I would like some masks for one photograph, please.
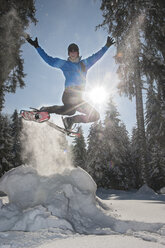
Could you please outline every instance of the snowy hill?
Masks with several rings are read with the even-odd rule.
[[[8,197],[1,197],[0,202],[0,248],[25,248],[29,247],[46,248],[54,247],[69,248],[79,247],[94,248],[109,247],[115,248],[142,247],[164,247],[165,243],[165,220],[164,209],[165,195],[159,195],[150,189],[145,184],[138,192],[130,192],[107,190],[99,189],[96,194],[97,187],[94,181],[85,171],[80,168],[73,168],[68,159],[56,158],[60,153],[62,157],[62,152],[57,146],[59,139],[54,139],[50,129],[50,133],[44,134],[45,126],[43,125],[41,130],[35,130],[35,124],[26,137],[26,142],[31,143],[28,147],[28,152],[30,152],[33,164],[29,165],[23,165],[7,172],[0,180],[0,191],[5,192]],[[56,142],[56,149],[54,153],[47,148],[43,146],[43,150],[47,149],[47,155],[41,157],[42,147],[38,141],[33,141],[34,133],[43,139],[47,138],[49,143]],[[63,166],[59,171],[58,166]],[[48,172],[45,168],[49,168]],[[46,146],[46,139],[44,143]]]

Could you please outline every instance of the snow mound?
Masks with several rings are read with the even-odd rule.
[[[33,167],[27,166],[21,166],[7,172],[2,178],[0,182],[0,190],[7,194],[9,199],[9,202],[14,204],[23,209],[30,207],[33,207],[37,205],[43,204],[43,205],[51,203],[54,197],[56,201],[56,192],[58,196],[65,193],[66,197],[70,195],[73,187],[80,191],[87,192],[94,198],[96,191],[96,185],[92,178],[85,171],[80,168],[73,169],[71,170],[67,169],[61,174],[55,174],[51,176],[43,176],[39,175],[37,171]]]
[[[29,166],[20,166],[9,171],[0,179],[0,190],[6,193],[9,199],[9,203],[5,204],[0,200],[0,232],[13,230],[18,231],[35,231],[43,229],[51,230],[49,232],[73,233],[96,234],[100,234],[127,233],[128,230],[149,230],[153,232],[158,232],[164,224],[160,223],[152,225],[150,223],[146,223],[133,221],[122,221],[115,218],[115,216],[109,208],[108,214],[98,198],[96,196],[96,185],[90,175],[80,168],[69,169],[65,169],[62,174],[55,174],[47,176],[42,176],[33,168]]]
[[[161,194],[165,194],[165,187],[164,187],[160,189],[160,192]]]
[[[144,184],[137,192],[136,194],[139,195],[146,195],[153,196],[157,196],[157,194],[154,190],[149,187],[147,186],[149,185]]]
[[[0,227],[0,231],[15,230],[32,231],[44,228],[60,228],[72,231],[77,231],[81,233],[91,228],[92,225],[99,227],[101,225],[100,221],[105,217],[97,203],[96,192],[96,185],[92,178],[85,171],[80,168],[71,169],[67,169],[61,174],[56,174],[49,176],[41,176],[34,168],[27,166],[20,166],[9,171],[4,175],[0,181],[0,190],[6,193],[9,199],[9,204],[3,205],[1,201],[0,208],[0,216],[1,220]]]

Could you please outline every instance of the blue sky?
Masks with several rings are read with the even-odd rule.
[[[39,20],[36,26],[32,24],[29,27],[27,31],[32,38],[38,37],[39,45],[50,55],[54,57],[59,57],[63,59],[67,59],[67,48],[70,43],[77,43],[80,49],[80,55],[85,58],[98,51],[101,47],[105,45],[108,34],[106,30],[100,29],[95,32],[95,27],[103,21],[102,14],[100,7],[100,0],[50,0],[46,1],[42,0],[36,0],[36,18]],[[62,104],[61,98],[64,88],[64,77],[61,71],[46,64],[40,57],[33,47],[26,43],[22,47],[23,52],[22,56],[24,60],[24,71],[27,75],[25,79],[26,85],[25,89],[17,89],[16,94],[10,94],[6,95],[5,107],[3,112],[11,114],[15,111],[13,110],[29,109],[30,106],[37,108],[46,105],[51,105]],[[121,116],[120,115],[121,120],[125,123],[129,132],[131,132],[132,128],[135,124],[136,120],[135,115],[135,104],[130,101],[125,97],[119,97],[117,90],[117,84],[118,80],[116,72],[118,66],[116,65],[113,57],[115,54],[115,47],[113,46],[108,51],[88,72],[87,81],[87,91],[99,84],[105,87],[108,92],[110,92]],[[106,107],[105,104],[101,106],[96,106],[100,113],[103,121]],[[53,115],[52,120],[62,125],[60,117]],[[86,132],[90,125],[91,124],[83,124],[82,126]]]

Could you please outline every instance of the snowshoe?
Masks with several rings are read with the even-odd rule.
[[[33,111],[21,110],[20,113],[21,117],[22,117],[26,120],[30,121],[34,121],[40,123],[47,121],[50,119],[50,116],[48,112],[40,112],[39,110],[35,109]]]

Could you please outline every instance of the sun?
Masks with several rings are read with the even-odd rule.
[[[95,104],[102,104],[106,102],[107,100],[108,95],[106,90],[105,88],[101,86],[98,86],[94,88],[88,92],[88,97],[91,102]]]

